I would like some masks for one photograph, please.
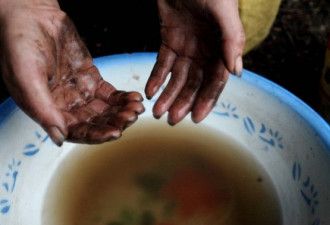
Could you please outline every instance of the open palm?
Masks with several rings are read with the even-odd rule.
[[[4,29],[1,38],[1,49],[0,60],[2,67],[3,77],[12,96],[17,103],[28,115],[39,123],[50,135],[53,140],[60,146],[64,140],[83,143],[98,143],[118,138],[124,129],[136,121],[138,115],[144,111],[142,103],[142,96],[136,92],[119,91],[110,84],[103,80],[98,70],[94,65],[92,58],[84,44],[81,40],[71,20],[56,6],[46,4],[39,7],[35,5],[20,11],[16,10],[16,14],[12,16],[10,20],[3,20],[1,25]]]

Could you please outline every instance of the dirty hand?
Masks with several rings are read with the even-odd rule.
[[[156,102],[153,108],[153,115],[158,118],[168,111],[168,120],[169,124],[174,125],[184,118],[191,110],[192,114],[192,120],[197,123],[204,119],[212,109],[215,104],[227,81],[229,72],[240,76],[242,72],[242,53],[245,42],[245,36],[239,16],[237,0],[158,0],[158,4],[160,19],[162,42],[158,55],[157,60],[146,86],[145,91],[147,98],[152,98],[160,88],[171,71],[171,77],[166,87]]]
[[[142,103],[142,96],[136,92],[117,91],[113,86],[102,79],[86,47],[80,38],[72,22],[65,13],[61,11],[57,2],[50,0],[33,0],[29,1],[23,0],[0,0],[0,62],[3,78],[11,95],[16,102],[25,112],[45,129],[56,144],[61,145],[64,140],[83,143],[99,143],[119,138],[122,131],[136,120],[138,115],[144,111]]]

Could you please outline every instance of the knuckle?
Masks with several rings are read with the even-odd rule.
[[[242,33],[241,31],[237,37],[237,42],[239,46],[244,46],[246,41],[246,37],[244,32],[242,30]]]
[[[242,47],[245,45],[246,37],[242,27],[238,32],[232,32],[229,34],[223,37],[222,41],[232,45],[234,45]]]
[[[159,69],[163,69],[167,68],[167,66],[166,62],[162,60],[158,60],[156,64],[156,68]]]

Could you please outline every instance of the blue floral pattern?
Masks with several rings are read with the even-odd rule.
[[[220,116],[227,117],[231,117],[237,119],[239,119],[239,115],[237,113],[237,107],[232,105],[230,102],[222,102],[220,103],[215,105],[214,110],[213,108],[213,113]]]
[[[43,136],[37,131],[35,131],[35,135],[38,141],[35,143],[30,143],[26,144],[24,148],[23,153],[26,156],[33,156],[39,152],[40,150],[40,144],[43,143],[44,143],[48,140],[49,136],[47,134]]]
[[[212,112],[217,115],[223,117],[233,118],[239,121],[242,121],[242,123],[246,132],[253,137],[257,137],[262,144],[261,150],[268,151],[271,149],[284,149],[284,145],[282,143],[283,138],[278,130],[275,130],[271,128],[264,123],[257,124],[250,116],[243,117],[239,115],[237,107],[228,101],[229,102],[221,102],[217,104]]]
[[[284,149],[284,147],[282,143],[283,138],[277,130],[275,131],[271,128],[265,127],[267,126],[263,123],[256,125],[250,117],[246,117],[243,119],[243,123],[246,131],[252,136],[256,136],[264,143],[263,150],[267,151],[271,148]]]
[[[1,184],[0,194],[3,194],[0,196],[7,196],[5,197],[0,198],[0,214],[4,215],[9,213],[12,205],[11,198],[15,190],[16,184],[18,178],[19,172],[19,168],[22,164],[22,160],[20,159],[12,159],[10,163],[7,164],[7,171],[5,172],[3,181]],[[36,155],[40,150],[41,145],[47,141],[48,140],[50,140],[49,136],[38,131],[35,131],[34,135],[35,135],[37,141],[34,143],[30,143],[26,144],[23,148],[22,156],[26,156],[30,157]],[[53,142],[50,143],[54,144]]]
[[[314,216],[316,211],[319,204],[318,196],[318,192],[316,188],[313,184],[311,179],[310,176],[302,176],[302,167],[300,163],[298,162],[294,162],[292,169],[292,176],[293,180],[299,183],[300,187],[300,193],[302,198],[308,206],[310,209],[313,216]],[[312,224],[313,225],[318,225],[320,224],[320,220],[319,218],[315,218]]]
[[[16,185],[16,182],[18,174],[18,168],[21,164],[21,161],[18,161],[14,159],[12,159],[12,162],[7,165],[7,171],[5,174],[5,178],[3,184],[2,182],[2,187],[5,192],[5,193],[9,194],[13,193],[14,190]],[[3,214],[5,214],[9,212],[10,208],[10,203],[9,199],[5,198],[1,199],[0,200],[0,212]]]

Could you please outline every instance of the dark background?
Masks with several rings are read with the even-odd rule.
[[[244,68],[257,73],[271,80],[289,90],[313,108],[318,112],[318,86],[321,73],[323,67],[327,41],[330,29],[330,5],[327,0],[283,0],[275,22],[268,37],[257,47],[244,56]],[[137,52],[154,52],[158,51],[160,40],[156,0],[106,1],[93,1],[59,0],[61,8],[68,13],[76,25],[78,31],[87,45],[93,57],[103,56],[111,54]],[[1,80],[0,85],[0,103],[9,96]]]

